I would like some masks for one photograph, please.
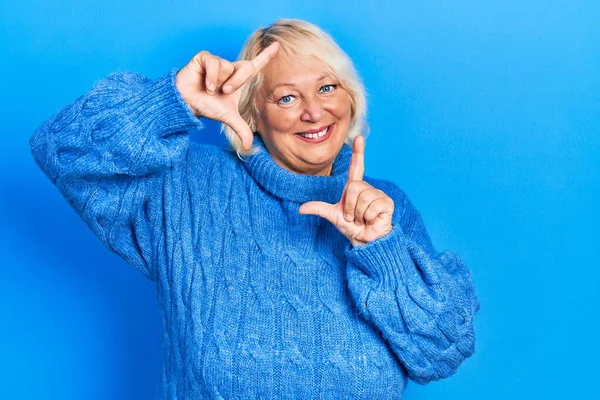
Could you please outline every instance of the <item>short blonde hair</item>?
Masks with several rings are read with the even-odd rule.
[[[239,55],[239,60],[250,60],[255,57],[273,42],[278,42],[280,46],[279,54],[288,61],[296,62],[312,58],[321,61],[330,75],[338,80],[341,87],[348,92],[351,104],[351,123],[347,133],[345,142],[351,146],[355,137],[359,135],[368,136],[368,127],[366,121],[366,96],[364,87],[358,75],[350,58],[329,35],[318,27],[305,21],[290,19],[281,19],[267,27],[258,29],[248,38]],[[240,99],[239,110],[241,116],[255,133],[258,111],[254,101],[258,90],[262,83],[262,72],[253,78],[243,87]],[[248,151],[243,151],[241,141],[233,129],[222,123],[222,130],[239,157],[250,155],[256,153],[256,147]]]

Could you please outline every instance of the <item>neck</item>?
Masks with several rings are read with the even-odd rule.
[[[256,144],[261,150],[249,157],[243,164],[256,181],[266,190],[278,198],[299,203],[310,201],[325,201],[333,204],[339,200],[346,182],[352,151],[349,146],[343,146],[336,158],[331,164],[309,171],[304,170],[299,172],[292,170],[290,166],[282,165],[273,158],[262,141],[257,139]]]

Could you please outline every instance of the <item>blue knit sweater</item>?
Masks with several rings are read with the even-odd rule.
[[[254,142],[261,150],[243,163],[229,150],[189,142],[187,131],[202,126],[183,101],[174,84],[175,71],[154,81],[131,73],[114,74],[96,84],[93,89],[44,123],[31,137],[31,150],[38,164],[101,241],[156,284],[162,326],[163,364],[158,396],[163,399],[400,399],[408,377],[420,383],[451,376],[474,349],[473,317],[479,307],[468,270],[453,252],[435,252],[419,215],[402,191],[390,182],[366,178],[369,183],[387,193],[396,202],[391,233],[356,249],[326,219],[297,213],[301,204],[312,199],[337,203],[346,182],[351,150],[345,145],[335,161],[330,178],[294,174],[276,165],[258,137]]]

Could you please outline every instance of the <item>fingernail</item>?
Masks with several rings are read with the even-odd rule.
[[[215,90],[215,84],[213,83],[209,83],[208,88],[210,92],[211,90],[211,92]]]
[[[352,220],[352,216],[350,214],[346,213],[344,215],[345,220],[349,222],[353,221]]]
[[[227,85],[223,87],[223,92],[226,93],[230,93],[232,89],[232,86],[231,85]]]

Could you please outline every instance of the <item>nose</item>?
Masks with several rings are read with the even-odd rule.
[[[304,104],[304,109],[301,118],[302,121],[307,122],[316,122],[320,121],[323,117],[325,112],[321,103],[320,99],[318,97],[314,97],[306,100]]]

